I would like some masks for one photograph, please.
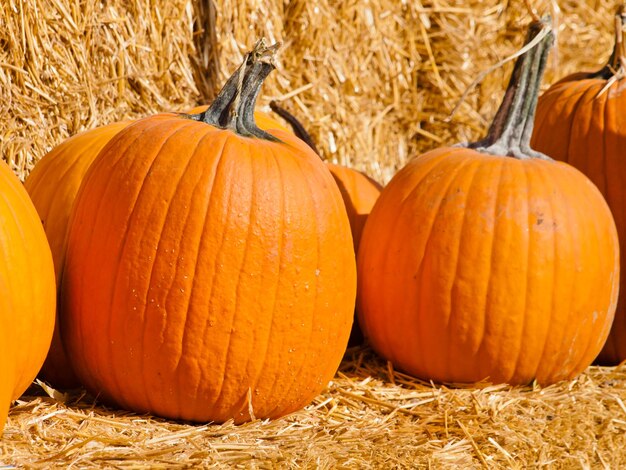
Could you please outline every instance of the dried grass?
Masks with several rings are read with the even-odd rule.
[[[31,468],[200,468],[481,468],[623,468],[626,463],[626,367],[608,368],[592,367],[575,380],[544,388],[479,385],[469,388],[452,388],[424,383],[391,369],[366,348],[350,349],[340,370],[328,389],[305,410],[274,421],[255,421],[245,425],[188,425],[94,406],[92,398],[74,394],[52,398],[36,385],[12,407],[0,449],[0,464]]]
[[[499,102],[510,66],[493,72],[474,90],[451,121],[445,120],[462,93],[478,73],[519,48],[528,17],[523,1],[433,0],[428,1],[368,0],[230,0],[200,1],[0,0],[0,111],[4,119],[0,134],[0,153],[21,177],[52,146],[82,129],[167,109],[180,109],[209,99],[259,35],[286,43],[278,68],[264,88],[261,105],[277,98],[304,121],[327,159],[359,167],[384,182],[412,155],[439,145],[480,137]],[[544,388],[477,385],[471,388],[451,388],[423,383],[394,371],[367,349],[351,349],[333,383],[307,409],[274,422],[256,421],[246,425],[188,425],[103,408],[79,393],[64,394],[35,385],[12,407],[0,448],[0,464],[31,468],[72,467],[140,468],[243,467],[395,468],[400,467],[464,468],[626,468],[626,367],[606,368],[592,367],[575,380]],[[558,25],[559,41],[548,71],[546,83],[576,70],[597,68],[606,60],[612,41],[612,2],[602,1],[559,1]],[[547,9],[552,2],[533,2],[539,12]]]
[[[217,10],[224,13],[217,19],[217,39],[222,74],[233,69],[254,36],[263,35],[285,42],[281,68],[264,89],[265,103],[271,98],[285,101],[285,105],[306,124],[324,156],[338,163],[354,166],[385,182],[412,156],[443,144],[471,140],[482,136],[499,103],[511,66],[494,71],[468,97],[466,102],[449,123],[446,119],[462,93],[479,73],[521,47],[529,17],[524,1],[464,0],[400,1],[396,0],[300,0],[259,2],[255,0],[216,0]],[[560,13],[554,6],[555,2],[533,1],[538,12],[552,12],[558,24],[559,43],[546,78],[548,82],[581,68],[596,68],[606,60],[612,46],[612,14],[616,3],[608,1],[559,1]]]
[[[115,0],[104,2],[100,0],[0,0],[0,113],[2,120],[0,135],[0,154],[22,178],[33,164],[53,146],[78,131],[114,121],[141,116],[161,110],[179,109],[197,101],[199,94],[190,60],[196,49],[193,36],[194,9],[188,0],[127,1]]]
[[[34,163],[57,143],[81,130],[158,111],[186,109],[192,104],[208,102],[258,36],[285,43],[278,72],[269,77],[260,104],[266,107],[270,99],[279,99],[307,125],[325,158],[365,170],[384,183],[414,154],[443,144],[474,139],[482,135],[501,97],[510,66],[492,72],[471,94],[450,123],[445,120],[467,86],[481,71],[519,48],[529,16],[523,1],[481,0],[433,0],[429,1],[367,0],[236,0],[143,0],[139,2],[88,0],[0,0],[0,112],[4,119],[0,137],[0,154],[23,179]],[[559,43],[545,82],[582,68],[596,68],[606,60],[611,44],[613,1],[559,1],[560,12],[551,7],[555,2],[535,1],[537,11],[552,11],[559,25]]]

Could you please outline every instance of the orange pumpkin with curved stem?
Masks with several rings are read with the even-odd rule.
[[[505,97],[485,140],[464,146],[438,148],[411,160],[383,190],[366,223],[358,256],[358,308],[360,324],[374,349],[400,369],[427,380],[470,383],[486,379],[496,383],[525,384],[535,380],[544,385],[574,377],[592,362],[608,335],[615,311],[619,279],[619,253],[616,229],[609,208],[597,188],[581,172],[563,162],[556,162],[528,147],[539,86],[552,38],[551,30],[544,22],[531,24],[528,41],[536,37],[537,44],[517,60]]]
[[[55,314],[55,291],[54,269],[50,249],[36,211],[21,183],[4,162],[0,162],[0,254],[0,285],[2,289],[0,302],[0,434],[3,429],[11,401],[18,398],[29,386],[44,362],[52,336]]]
[[[550,87],[538,100],[536,124],[531,143],[537,149],[555,159],[569,163],[585,173],[598,187],[606,199],[615,219],[622,247],[626,246],[626,201],[623,196],[623,188],[626,183],[626,110],[626,38],[623,33],[626,28],[626,11],[622,5],[616,16],[616,33],[615,48],[607,66],[597,73],[577,73],[564,78]],[[598,362],[609,365],[615,365],[626,359],[626,294],[620,297],[612,329],[605,345],[598,357]],[[623,294],[626,289],[626,276],[622,276],[620,289]]]
[[[87,171],[100,151],[114,136],[132,122],[124,121],[110,124],[80,133],[62,142],[39,160],[25,181],[25,186],[40,216],[52,250],[58,287],[60,286],[66,248],[66,238],[71,211],[79,189]],[[39,375],[42,379],[59,388],[71,388],[78,387],[80,383],[73,370],[64,347],[57,319],[55,325],[54,334],[48,355]],[[254,116],[262,129],[285,129],[282,125],[265,113],[256,112]],[[206,110],[207,106],[201,106],[188,111],[192,114]]]
[[[166,113],[140,120],[116,135],[102,150],[81,185],[70,227],[62,290],[62,333],[77,375],[92,393],[125,408],[191,421],[244,421],[254,418],[275,418],[303,407],[328,384],[341,360],[350,331],[356,286],[356,270],[348,217],[329,171],[307,145],[289,133],[278,130],[267,132],[255,127],[252,113],[262,80],[274,68],[269,58],[273,50],[258,45],[205,113],[189,117]]]

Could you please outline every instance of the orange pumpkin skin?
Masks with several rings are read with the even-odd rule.
[[[197,421],[245,421],[251,418],[274,418],[301,408],[324,388],[339,364],[348,339],[356,294],[356,269],[348,219],[339,192],[328,169],[304,143],[287,132],[271,131],[283,143],[250,138],[169,113],[140,120],[113,137],[92,165],[81,188],[70,229],[63,285],[63,335],[77,374],[91,392],[128,409],[149,412],[165,417]]]
[[[626,176],[626,165],[624,161],[626,145],[626,95],[626,79],[618,79],[608,85],[605,78],[583,78],[580,73],[566,78],[550,87],[539,99],[532,143],[533,147],[555,159],[569,163],[583,172],[598,186],[612,211],[622,246],[626,246],[626,203],[622,195]],[[598,357],[599,363],[614,365],[626,359],[626,297],[622,296],[618,303],[614,322],[605,346]],[[621,282],[621,292],[626,291],[626,281],[623,276]]]
[[[348,167],[334,164],[329,162],[325,162],[329,169],[341,193],[347,212],[349,218],[355,254],[358,253],[359,245],[364,225],[380,193],[382,186],[374,180],[363,173]],[[355,317],[349,339],[348,346],[355,346],[363,343],[364,338],[355,311]]]
[[[64,141],[39,160],[27,178],[24,184],[42,221],[52,252],[57,283],[57,289],[60,283],[65,256],[66,235],[71,211],[82,180],[89,167],[99,152],[112,137],[128,125],[127,121],[107,125],[83,132]],[[72,388],[80,385],[67,357],[60,334],[59,321],[56,320],[52,342],[48,355],[39,375],[42,379],[59,388]]]
[[[377,182],[363,173],[348,167],[326,162],[327,165],[340,190],[349,217],[355,253],[357,253],[361,236],[365,222],[380,193],[382,186]]]
[[[0,433],[4,426],[11,401],[18,398],[29,386],[44,362],[51,340],[54,326],[56,294],[53,261],[43,228],[36,211],[21,183],[4,162],[0,162],[0,256]]]
[[[614,316],[619,282],[619,255],[617,233],[608,207],[597,188],[577,170],[563,163],[538,159],[523,160],[483,154],[471,149],[449,147],[435,150],[414,159],[392,179],[381,194],[365,226],[358,257],[358,307],[360,324],[375,349],[398,367],[417,376],[441,382],[474,382],[486,379],[495,383],[525,384],[535,379],[543,385],[571,378],[589,365],[604,343]]]

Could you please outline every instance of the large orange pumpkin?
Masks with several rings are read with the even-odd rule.
[[[55,283],[53,263],[49,246],[36,211],[21,183],[4,162],[0,162],[0,256],[0,434],[4,426],[11,401],[19,397],[28,387],[43,364],[51,341],[55,318]]]
[[[58,288],[60,283],[65,254],[66,235],[71,211],[80,186],[88,169],[100,151],[109,140],[128,125],[130,121],[114,123],[83,132],[64,141],[41,158],[25,181],[25,186],[42,220],[52,251]],[[52,342],[48,355],[40,373],[42,379],[59,388],[72,388],[80,385],[66,354],[57,320]],[[262,112],[255,112],[255,118],[262,129],[286,129],[269,115]],[[198,113],[207,110],[207,105],[191,109],[189,113]]]
[[[273,68],[270,57],[274,48],[256,47],[205,113],[188,118],[173,114],[161,114],[138,121],[117,134],[100,153],[81,186],[70,226],[62,287],[62,334],[76,373],[92,393],[128,409],[194,421],[245,421],[251,418],[274,418],[301,408],[325,387],[341,360],[350,332],[356,287],[356,268],[348,219],[341,196],[327,168],[305,143],[283,130],[265,132],[255,126],[252,111],[262,81]]]
[[[567,162],[585,173],[598,187],[606,199],[615,219],[622,247],[626,246],[626,202],[622,193],[626,180],[626,70],[626,47],[624,34],[626,15],[622,6],[616,18],[618,27],[615,49],[607,66],[597,73],[578,73],[564,78],[550,87],[538,100],[536,123],[531,142],[534,148],[558,160]],[[626,359],[626,295],[622,295],[618,303],[615,320],[605,346],[598,357],[598,361],[605,364],[616,364]],[[626,291],[626,276],[622,276],[621,291]]]
[[[528,148],[539,84],[553,35],[545,23],[532,23],[529,37],[537,38],[538,44],[517,60],[507,92],[485,140],[464,146],[439,148],[415,158],[397,174],[383,190],[366,223],[358,256],[358,310],[362,327],[373,348],[399,368],[421,378],[444,382],[475,382],[485,379],[497,383],[526,384],[534,379],[544,385],[573,377],[589,365],[604,343],[614,316],[618,289],[619,257],[616,229],[608,207],[597,188],[582,173],[567,164],[550,159]]]

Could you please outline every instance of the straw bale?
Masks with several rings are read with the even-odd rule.
[[[348,352],[340,370],[325,392],[304,410],[274,421],[259,420],[243,425],[198,425],[173,422],[102,407],[79,392],[64,395],[36,384],[12,407],[0,449],[0,465],[34,468],[196,468],[200,467],[235,468],[458,468],[624,468],[626,464],[626,365],[613,368],[591,367],[577,379],[544,388],[536,386],[516,387],[481,384],[471,387],[437,386],[414,379],[391,368],[366,348],[352,348]]]
[[[523,41],[525,28],[530,18],[524,1],[466,0],[399,1],[395,0],[289,0],[255,1],[214,0],[217,7],[216,36],[222,77],[236,66],[243,52],[259,34],[285,42],[279,73],[264,88],[264,100],[278,99],[305,123],[325,157],[339,163],[354,166],[385,182],[412,156],[443,144],[470,140],[482,136],[500,100],[510,72],[510,66],[494,70],[468,97],[466,102],[449,123],[446,118],[466,88],[480,72],[517,50]],[[564,1],[558,2],[534,1],[537,12],[552,12],[558,25],[559,43],[548,71],[546,83],[581,68],[596,68],[606,60],[611,49],[613,1]]]
[[[0,137],[0,154],[22,178],[44,153],[65,138],[81,130],[114,121],[160,111],[180,109],[210,100],[258,36],[285,43],[278,72],[269,78],[260,103],[266,110],[269,99],[279,99],[307,125],[325,158],[362,169],[385,183],[410,157],[436,146],[479,137],[485,130],[501,96],[511,66],[493,71],[470,95],[450,123],[445,120],[465,89],[481,71],[519,48],[529,16],[523,1],[480,0],[423,0],[410,2],[393,0],[265,0],[187,0],[139,2],[88,0],[0,0],[0,108],[4,123]],[[605,0],[582,2],[557,2],[533,1],[538,11],[552,10],[559,26],[559,44],[545,83],[579,68],[597,67],[606,59],[611,42],[613,3]]]
[[[195,13],[189,0],[164,0],[129,2],[121,0],[102,1],[98,0],[0,0],[0,113],[3,122],[0,134],[0,154],[22,178],[30,167],[54,145],[83,129],[162,110],[179,109],[197,101],[199,93],[190,56],[195,56],[196,48],[193,35]]]

